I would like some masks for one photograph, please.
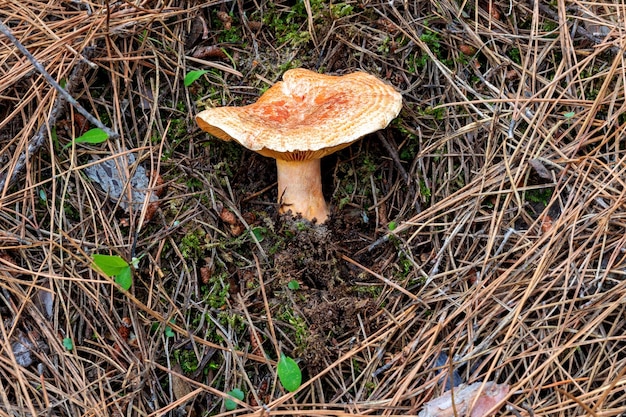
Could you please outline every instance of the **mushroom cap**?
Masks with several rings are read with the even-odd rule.
[[[402,105],[402,96],[394,88],[375,77],[363,72],[357,72],[342,76],[325,75],[304,69],[291,69],[284,73],[283,80],[276,83],[261,96],[256,103],[240,107],[219,107],[202,111],[196,117],[197,124],[207,132],[223,140],[235,140],[245,147],[266,156],[287,160],[304,160],[322,157],[345,147],[365,135],[386,127],[400,112]]]

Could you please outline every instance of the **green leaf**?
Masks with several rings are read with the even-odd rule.
[[[67,337],[62,340],[62,343],[66,350],[70,351],[74,349],[74,345],[72,339],[68,337]]]
[[[263,241],[267,232],[267,229],[263,227],[254,227],[251,232],[253,233],[256,239],[259,243]]]
[[[203,75],[207,73],[209,71],[207,70],[194,70],[187,73],[184,79],[184,83],[185,87],[189,87],[189,86]]]
[[[298,365],[292,358],[288,357],[283,353],[281,353],[280,359],[277,365],[277,371],[279,379],[282,385],[287,391],[292,392],[296,391],[301,385],[302,377],[301,371]]]
[[[175,333],[170,326],[166,326],[164,330],[164,335],[165,333],[166,337],[171,338],[175,336]]]
[[[76,138],[71,142],[65,145],[63,148],[64,149],[68,148],[72,143],[76,144],[81,143],[85,143],[96,144],[104,142],[108,139],[108,134],[103,130],[99,128],[92,128],[84,133],[84,134]]]
[[[115,282],[119,285],[125,290],[128,291],[132,285],[132,271],[129,265],[127,267],[121,270],[115,277]]]
[[[122,257],[115,255],[109,255],[93,254],[93,262],[96,267],[103,272],[109,277],[116,276],[121,273],[123,269],[129,267],[129,265]]]
[[[290,290],[298,290],[300,287],[300,285],[298,281],[296,280],[290,280],[287,285]]]
[[[563,115],[566,119],[570,119],[574,117],[575,116],[575,112],[571,111],[569,112],[563,113]]]
[[[392,221],[388,223],[388,229],[391,231],[395,230],[397,226],[397,223],[394,221]]]
[[[229,395],[241,401],[245,400],[244,399],[244,394],[242,390],[238,388],[235,388],[227,393],[227,395]],[[231,399],[227,398],[224,403],[225,408],[227,411],[231,411],[236,409],[237,407],[237,403]]]
[[[116,255],[109,255],[93,254],[93,265],[109,277],[115,277],[115,282],[121,286],[124,290],[129,290],[132,285],[132,271],[129,264],[122,258]]]

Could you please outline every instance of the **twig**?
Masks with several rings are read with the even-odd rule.
[[[73,91],[74,87],[74,81],[80,78],[89,60],[87,56],[93,52],[93,48],[87,48],[83,53],[83,59],[80,60],[69,79],[67,85],[67,90],[62,88],[30,53],[14,36],[9,29],[0,18],[0,31],[30,60],[33,65],[60,94],[57,98],[48,119],[47,123],[40,126],[37,132],[29,142],[27,150],[20,154],[12,169],[4,174],[0,179],[0,193],[4,190],[7,185],[13,183],[17,177],[22,171],[32,155],[36,154],[43,144],[48,132],[48,126],[56,124],[57,119],[64,115],[66,102],[70,102],[73,106],[93,124],[105,131],[109,137],[114,138],[119,136],[117,133],[112,131],[89,113],[70,95],[69,91]]]
[[[119,137],[119,134],[113,131],[92,115],[84,108],[63,88],[56,82],[46,70],[25,47],[15,37],[7,26],[6,26],[0,18],[0,30],[28,59],[39,73],[43,75],[47,82],[56,89],[61,96],[68,102],[93,125],[101,129],[112,139]]]
[[[66,108],[65,106],[66,102],[64,96],[58,96],[48,119],[48,123],[41,125],[37,132],[28,143],[28,148],[19,155],[16,162],[10,172],[5,173],[3,177],[0,177],[0,195],[6,186],[14,182],[19,174],[21,173],[30,157],[38,152],[45,140],[48,130],[48,126],[56,124],[57,120],[64,115]],[[73,91],[76,85],[76,80],[81,79],[84,71],[88,65],[88,59],[95,49],[93,48],[87,48],[83,53],[86,59],[81,60],[75,68],[69,78],[66,86],[68,91]]]

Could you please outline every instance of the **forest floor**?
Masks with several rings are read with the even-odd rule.
[[[626,6],[599,2],[411,1],[193,1],[29,2],[1,2],[0,19],[56,81],[117,137],[82,136],[96,126],[58,97],[58,93],[9,38],[0,34],[0,416],[236,416],[455,415],[455,411],[424,407],[454,386],[457,416],[497,388],[501,395],[486,407],[494,414],[525,416],[626,416],[626,60]],[[278,213],[275,162],[231,142],[220,141],[199,129],[193,116],[209,107],[251,104],[288,70],[301,67],[336,76],[361,70],[375,75],[403,93],[403,111],[385,128],[322,160],[324,193],[332,211],[324,226]],[[291,374],[277,372],[281,354],[296,361]]]

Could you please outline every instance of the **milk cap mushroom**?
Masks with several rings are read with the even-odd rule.
[[[356,72],[341,76],[324,75],[305,69],[292,69],[285,72],[282,81],[276,83],[261,96],[256,103],[240,107],[221,107],[204,110],[195,117],[199,127],[214,136],[227,141],[234,140],[249,149],[265,156],[275,158],[277,163],[279,208],[280,213],[290,211],[310,220],[316,219],[320,224],[328,218],[329,211],[322,193],[320,162],[321,158],[347,146],[363,136],[386,127],[400,112],[402,105],[402,95],[391,86],[371,75],[363,72]]]

